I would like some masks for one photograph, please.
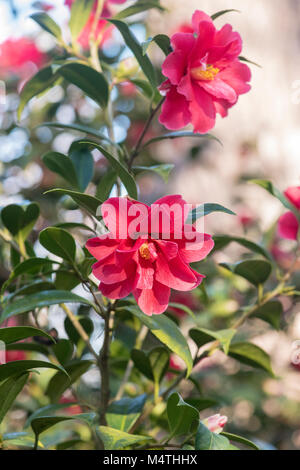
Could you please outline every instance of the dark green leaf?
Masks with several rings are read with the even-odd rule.
[[[236,435],[231,433],[226,432],[222,432],[221,435],[226,437],[229,441],[234,441],[244,445],[252,448],[255,450],[260,450],[260,449],[256,444],[249,440],[241,436]]]
[[[70,361],[72,357],[74,348],[72,343],[70,340],[66,339],[60,339],[57,343],[52,346],[52,349],[56,357],[60,363],[64,365]]]
[[[21,238],[24,242],[32,230],[39,216],[40,211],[37,203],[31,203],[24,207],[14,204],[8,205],[2,209],[1,214],[2,221],[4,225],[10,232],[15,238]]]
[[[53,35],[56,39],[61,40],[62,38],[62,33],[60,28],[50,16],[44,12],[39,12],[31,15],[31,18],[41,26],[44,30]]]
[[[58,371],[51,379],[48,385],[46,393],[48,395],[52,402],[58,401],[62,394],[75,382],[90,368],[93,363],[92,361],[82,360],[77,360],[66,366],[65,365],[65,369],[68,375],[68,376]]]
[[[274,375],[272,369],[269,355],[259,347],[251,343],[243,342],[231,344],[229,351],[229,356],[230,356],[242,363],[253,367],[261,369],[266,371],[272,375]]]
[[[97,431],[103,443],[106,450],[116,450],[123,449],[136,444],[139,444],[148,440],[151,440],[152,438],[145,436],[128,434],[128,433],[106,426],[100,426]]]
[[[182,398],[179,393],[175,392],[168,398],[167,405],[167,413],[170,430],[172,436],[188,435],[190,431],[192,426],[195,422],[199,420],[199,413],[197,409],[190,405],[185,402]]]
[[[149,0],[145,1],[143,0],[139,0],[134,4],[126,8],[114,15],[114,19],[118,19],[118,20],[126,18],[145,11],[154,8],[156,8],[161,11],[164,11],[164,8],[161,6],[155,1]]]
[[[59,223],[54,225],[54,227],[57,227],[63,229],[79,229],[92,232],[95,234],[96,234],[96,232],[93,228],[88,226],[84,224],[73,222],[62,222],[64,223]]]
[[[152,371],[154,382],[158,385],[164,377],[165,374],[168,369],[170,361],[170,355],[168,351],[164,348],[162,347],[158,347],[151,350],[148,355]]]
[[[108,20],[117,27],[123,37],[126,44],[133,53],[141,67],[145,75],[148,79],[153,88],[157,88],[157,80],[155,71],[153,66],[148,56],[143,54],[143,50],[142,47],[136,38],[127,25],[127,24],[119,20],[112,19]]]
[[[231,446],[229,441],[226,437],[216,433],[212,432],[200,421],[197,432],[195,442],[195,450],[231,450]]]
[[[109,94],[109,89],[107,81],[104,75],[98,72],[94,69],[90,67],[80,63],[73,62],[64,65],[58,69],[57,73],[70,82],[78,87],[87,95],[96,102],[103,108],[106,108],[108,102]]]
[[[76,245],[74,240],[72,236],[66,231],[60,228],[54,227],[48,227],[41,232],[39,236],[39,240],[43,247],[53,254],[64,259],[68,261],[72,264],[74,262],[76,253]]]
[[[53,152],[51,151],[44,155],[42,159],[47,168],[53,172],[59,175],[67,181],[72,187],[79,188],[79,183],[74,165],[71,159],[67,156],[58,152]]]
[[[117,175],[116,171],[112,168],[109,168],[101,179],[97,187],[96,196],[100,199],[104,201],[107,200],[117,179]]]
[[[243,62],[249,63],[251,65],[255,65],[257,67],[262,68],[262,66],[255,62],[251,60],[250,60],[243,56],[239,56],[239,60]]]
[[[189,332],[190,337],[194,340],[198,347],[200,347],[209,342],[215,340],[219,341],[225,353],[228,354],[230,344],[232,340],[236,333],[236,329],[228,329],[216,331],[212,331],[204,328],[197,329],[191,329]]]
[[[208,215],[214,212],[222,212],[231,215],[237,215],[232,211],[219,204],[211,203],[205,203],[190,211],[186,223],[191,224],[193,224],[196,220],[200,218]]]
[[[172,50],[171,46],[170,39],[167,35],[162,34],[158,34],[157,36],[151,37],[146,41],[142,44],[143,51],[144,55],[147,51],[149,46],[152,42],[155,42],[160,48],[163,51],[166,56],[169,55]]]
[[[61,371],[60,373],[66,377],[67,377],[67,373],[61,366],[53,364],[54,363],[49,362],[34,360],[19,360],[0,365],[0,382],[12,376],[12,375],[24,373],[32,369],[47,368],[55,369]]]
[[[257,317],[273,326],[275,329],[279,330],[280,328],[280,322],[282,317],[283,311],[283,307],[280,301],[274,300],[268,302],[260,307],[257,308],[253,314],[256,318]]]
[[[240,276],[246,279],[253,284],[257,286],[266,282],[270,275],[272,270],[272,266],[269,261],[259,260],[249,260],[243,261],[233,265],[229,265],[221,262],[220,266],[221,266],[235,274]]]
[[[218,235],[213,237],[215,244],[215,250],[220,250],[222,249],[232,242],[235,242],[248,249],[265,257],[266,259],[271,260],[271,257],[269,253],[261,246],[251,241],[244,238],[232,236],[224,235]]]
[[[211,16],[212,20],[214,20],[223,15],[231,12],[236,12],[241,13],[240,10],[234,9],[225,9],[227,10],[223,10],[219,11]]]
[[[78,206],[83,208],[85,210],[90,213],[94,216],[96,216],[100,207],[102,203],[99,199],[90,195],[74,191],[62,189],[54,189],[46,192],[45,194],[53,193],[57,193],[61,195],[67,195],[71,197]]]
[[[131,352],[131,358],[136,368],[146,377],[150,380],[153,381],[153,376],[151,364],[149,359],[147,355],[144,351],[135,349],[134,348]]]
[[[5,307],[2,312],[0,318],[0,323],[14,315],[24,313],[35,309],[36,308],[40,308],[62,303],[79,303],[87,305],[92,305],[88,300],[73,293],[66,291],[52,290],[50,291],[44,291],[37,294],[33,294],[17,300]]]
[[[65,421],[73,419],[72,417],[60,416],[46,416],[38,418],[32,420],[31,422],[31,426],[34,432],[37,436],[51,428],[53,426],[63,421]]]
[[[0,328],[0,340],[7,344],[13,343],[30,337],[44,337],[54,342],[53,338],[47,333],[39,329],[33,327],[25,326],[17,326],[15,327]]]
[[[62,269],[56,271],[55,280],[54,285],[57,290],[71,290],[75,288],[81,281],[77,274],[71,271],[67,271]]]
[[[78,182],[80,191],[84,191],[93,178],[94,166],[94,160],[92,155],[90,151],[86,149],[76,149],[75,147],[73,151],[72,145],[69,154],[70,158],[73,163],[77,177]]]
[[[19,343],[12,343],[7,345],[6,348],[7,351],[25,351],[34,352],[45,355],[47,358],[49,355],[49,351],[47,347],[43,345],[37,343],[21,342]]]
[[[127,432],[131,428],[138,418],[144,406],[147,397],[145,393],[142,395],[132,399],[127,397],[122,399],[118,401],[113,402],[109,407],[106,416],[108,426],[117,429],[121,431]]]
[[[86,24],[90,16],[90,14],[94,5],[94,0],[75,0],[71,7],[71,15],[70,19],[69,24],[70,29],[73,40],[77,39],[77,38]]]
[[[1,383],[0,388],[0,423],[2,422],[6,414],[25,385],[29,377],[29,373],[25,373],[18,376],[9,377],[5,382]]]

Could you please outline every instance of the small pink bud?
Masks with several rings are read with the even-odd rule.
[[[223,429],[228,420],[227,416],[221,416],[220,414],[216,414],[211,416],[204,420],[203,421],[203,422],[208,429],[212,432],[219,434]]]

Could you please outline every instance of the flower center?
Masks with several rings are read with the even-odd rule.
[[[150,260],[151,258],[151,253],[149,248],[148,243],[143,243],[139,249],[139,254],[140,252],[141,257],[147,260]]]
[[[219,72],[218,68],[213,67],[213,65],[207,65],[205,66],[201,65],[203,66],[192,68],[191,71],[191,77],[197,80],[205,80],[210,81],[214,80],[216,76]]]

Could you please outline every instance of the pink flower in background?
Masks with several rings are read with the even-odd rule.
[[[299,228],[299,224],[298,220],[296,216],[293,212],[289,211],[280,217],[278,223],[278,234],[283,238],[293,240],[297,240]],[[289,187],[284,193],[285,196],[296,209],[299,210],[300,215],[300,187]]]
[[[46,55],[42,53],[31,39],[23,37],[24,38],[12,39],[8,39],[0,44],[0,76],[8,77],[11,74],[19,75],[23,78],[29,78],[30,72],[31,70],[31,74],[44,63],[46,59]]]
[[[233,32],[231,25],[227,24],[217,31],[210,17],[203,12],[197,10],[192,17],[192,24],[193,32],[178,32],[171,37],[172,53],[168,55],[163,64],[162,72],[168,78],[160,87],[160,91],[166,95],[159,121],[169,129],[176,130],[192,123],[195,132],[205,133],[214,127],[217,113],[224,117],[228,115],[228,109],[237,103],[239,95],[246,93],[250,90],[249,82],[251,78],[251,73],[248,66],[240,62],[239,58],[242,48],[242,41],[240,36],[237,32]]]
[[[204,420],[203,419],[203,424],[212,432],[219,434],[223,429],[228,420],[229,419],[225,416],[221,416],[220,414],[216,414],[211,416]]]
[[[86,246],[88,250],[98,261],[93,267],[93,274],[100,282],[99,289],[103,295],[111,299],[120,299],[133,294],[141,310],[148,315],[164,313],[168,306],[171,288],[180,291],[190,291],[199,285],[204,277],[188,265],[193,262],[203,260],[213,248],[214,243],[210,235],[198,233],[192,225],[185,224],[185,202],[180,196],[174,195],[161,198],[150,207],[144,204],[125,198],[110,198],[101,206],[101,210],[104,222],[110,233],[88,240]],[[180,207],[180,220],[172,211],[173,206]],[[156,225],[156,237],[153,236],[153,220]],[[169,234],[165,229],[167,224],[169,228]]]

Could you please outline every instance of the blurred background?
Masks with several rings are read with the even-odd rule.
[[[150,147],[147,161],[175,164],[167,186],[160,177],[144,173],[139,176],[141,199],[149,204],[165,193],[180,193],[190,203],[215,202],[230,208],[237,213],[237,218],[223,215],[209,217],[204,228],[211,234],[230,233],[248,237],[256,242],[265,241],[280,264],[286,266],[290,261],[292,243],[277,240],[275,226],[282,209],[280,203],[256,186],[247,181],[253,178],[269,179],[282,190],[300,184],[300,63],[297,59],[300,51],[300,3],[296,0],[242,0],[161,0],[168,11],[162,14],[155,11],[133,18],[132,29],[141,42],[158,33],[170,34],[189,21],[194,10],[201,9],[210,14],[228,8],[239,9],[240,13],[233,12],[216,20],[220,28],[227,21],[241,34],[244,44],[243,55],[261,66],[252,66],[252,91],[241,98],[225,120],[219,119],[212,133],[222,141],[223,147],[216,142],[196,139],[167,140]],[[54,40],[48,33],[42,31],[28,16],[40,9],[48,12],[64,29],[69,17],[69,10],[62,0],[35,1],[25,0],[0,0],[0,206],[28,201],[40,202],[42,215],[36,228],[37,233],[50,224],[65,221],[84,222],[81,212],[65,201],[56,204],[42,193],[58,184],[57,178],[42,163],[41,156],[51,149],[64,153],[80,135],[70,131],[37,126],[46,121],[86,124],[104,131],[97,106],[74,86],[58,84],[49,92],[30,102],[19,121],[15,115],[19,101],[18,94],[27,80],[58,53]],[[253,341],[270,353],[277,378],[271,379],[262,373],[239,369],[237,363],[222,356],[205,361],[197,373],[205,393],[223,405],[220,412],[229,416],[231,431],[260,439],[265,448],[294,449],[300,449],[300,368],[291,365],[292,342],[300,338],[300,312],[284,298],[284,329],[279,332],[270,331],[258,321],[250,332]],[[131,83],[125,82],[114,89],[115,132],[118,142],[133,146],[141,131],[147,110],[146,102]],[[234,285],[225,277],[210,284],[213,301],[208,308],[217,326],[222,317],[228,318],[237,309],[240,295],[244,295],[246,288],[241,280]],[[113,64],[116,59],[130,57],[116,31],[112,31],[101,46],[101,54]],[[106,169],[106,161],[95,152],[95,183],[87,189],[93,194]],[[214,256],[217,262],[235,262],[242,253],[234,246]],[[160,50],[152,45],[149,53],[159,69],[163,59]],[[7,279],[6,254],[4,249],[0,259],[0,281]],[[164,129],[155,122],[149,133],[149,138],[162,133]],[[18,415],[12,417],[12,429],[18,429]],[[58,321],[53,310],[53,326],[58,327]],[[36,241],[37,250],[43,255],[42,249]],[[206,311],[204,307],[203,318],[204,325]]]

